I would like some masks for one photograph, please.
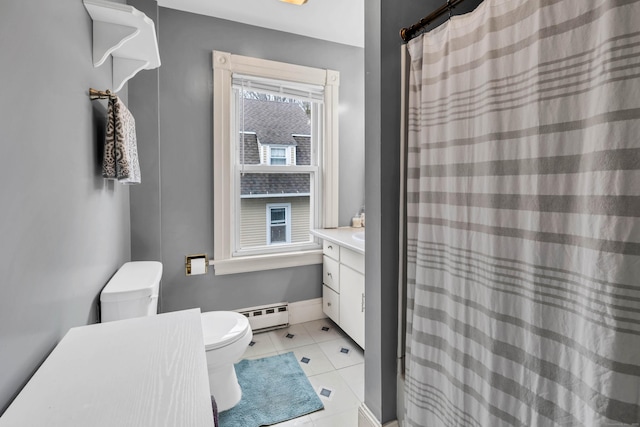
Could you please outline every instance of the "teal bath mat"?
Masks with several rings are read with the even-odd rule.
[[[282,422],[314,412],[324,408],[323,404],[317,395],[298,363],[293,353],[289,352],[285,354],[253,360],[242,360],[234,366],[242,392],[242,399],[236,406],[219,414],[219,427],[253,427],[266,426]]]

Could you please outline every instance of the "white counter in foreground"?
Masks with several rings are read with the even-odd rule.
[[[311,231],[312,234],[324,240],[330,241],[364,255],[365,251],[365,243],[364,238],[358,238],[358,236],[364,236],[365,228],[339,227],[340,228],[326,229],[315,229]]]
[[[214,427],[199,309],[194,309],[145,317],[71,328],[0,418],[0,427],[19,426],[78,427],[152,427],[167,426]]]

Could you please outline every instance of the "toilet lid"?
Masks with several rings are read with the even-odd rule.
[[[222,347],[232,343],[243,337],[250,327],[248,320],[245,316],[239,313],[226,311],[215,311],[213,312],[204,312],[201,316],[201,321],[203,329],[203,334],[205,350],[210,350]]]

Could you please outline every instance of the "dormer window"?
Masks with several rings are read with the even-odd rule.
[[[288,165],[294,165],[298,164],[296,156],[297,154],[295,146],[265,146],[265,163],[271,165],[275,166]]]
[[[269,152],[270,153],[269,158],[269,164],[274,165],[284,165],[288,164],[287,159],[287,148],[279,147],[275,147],[271,146]]]

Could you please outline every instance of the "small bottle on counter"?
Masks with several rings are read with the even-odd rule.
[[[362,221],[360,215],[355,215],[352,219],[352,227],[354,228],[358,228],[362,227]]]

